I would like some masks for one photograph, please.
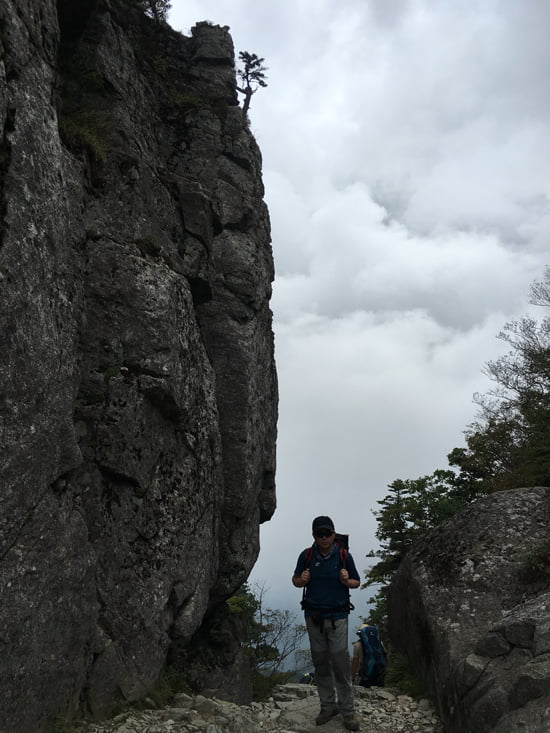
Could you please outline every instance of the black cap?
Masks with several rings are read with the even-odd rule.
[[[328,529],[334,532],[335,530],[333,521],[327,516],[317,516],[313,521],[312,525],[312,529],[313,533],[319,530],[324,529]]]

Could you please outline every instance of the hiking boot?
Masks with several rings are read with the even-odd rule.
[[[326,723],[339,713],[334,709],[327,709],[325,710],[321,710],[315,721],[316,725],[318,726],[322,725]]]
[[[358,731],[360,728],[360,722],[358,716],[354,714],[350,715],[347,715],[343,717],[344,726],[347,730],[354,731]]]

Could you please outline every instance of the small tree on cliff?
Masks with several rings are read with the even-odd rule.
[[[244,94],[243,114],[246,115],[249,109],[252,95],[256,92],[259,87],[266,87],[265,74],[267,68],[263,66],[264,58],[261,58],[256,55],[240,51],[239,58],[243,64],[243,68],[237,70],[238,75],[241,80],[242,86],[237,86],[238,91]]]
[[[171,8],[171,0],[132,0],[134,4],[140,8],[157,22],[165,22],[167,19],[168,12]]]

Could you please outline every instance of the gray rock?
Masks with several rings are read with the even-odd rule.
[[[190,695],[183,693],[178,693],[174,695],[173,702],[175,706],[183,708],[190,708],[194,703],[194,698]]]
[[[463,687],[464,693],[470,690],[478,681],[488,665],[488,660],[484,657],[477,654],[469,654],[460,664],[460,677]]]
[[[4,344],[0,354],[0,414],[2,457],[0,479],[0,580],[4,598],[0,610],[0,718],[10,733],[50,731],[59,719],[70,719],[82,706],[96,716],[108,715],[114,705],[143,698],[155,685],[168,657],[176,665],[198,634],[219,680],[232,679],[223,692],[242,701],[251,700],[251,681],[237,643],[216,647],[202,630],[227,596],[247,578],[259,552],[259,525],[273,514],[277,393],[269,303],[273,274],[268,215],[263,199],[260,153],[237,103],[233,45],[227,29],[200,23],[189,38],[149,20],[120,0],[72,3],[67,0],[4,0],[0,7],[0,321]],[[198,686],[216,675],[207,669]]]
[[[509,696],[510,705],[513,709],[521,707],[528,701],[539,698],[550,697],[550,654],[544,654],[536,657],[525,664],[521,669]]]
[[[392,640],[412,661],[417,660],[417,670],[433,693],[448,733],[479,733],[536,730],[544,710],[550,709],[549,669],[550,595],[547,582],[525,579],[524,566],[528,554],[547,542],[550,519],[550,488],[537,487],[501,492],[482,498],[439,527],[410,551],[391,586],[388,600]]]
[[[512,647],[512,645],[506,640],[502,634],[491,630],[487,635],[478,642],[475,648],[475,653],[483,657],[488,657],[492,658],[498,656],[504,655],[509,653]]]
[[[503,635],[511,646],[519,646],[531,649],[533,645],[533,638],[535,629],[535,625],[532,620],[526,619],[514,619],[502,628]]]

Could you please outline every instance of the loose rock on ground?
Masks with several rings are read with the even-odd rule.
[[[319,701],[315,687],[298,683],[279,686],[268,701],[244,706],[198,695],[193,697],[182,693],[175,696],[171,706],[163,709],[139,711],[129,710],[106,722],[80,725],[76,729],[76,733],[256,733],[261,730],[270,733],[310,733],[315,730],[330,733],[344,730],[342,716],[337,716],[321,727],[315,726],[315,718],[319,711]],[[393,689],[355,687],[357,712],[363,733],[379,733],[384,730],[393,733],[444,733],[444,729],[430,702],[424,699],[416,700]]]

